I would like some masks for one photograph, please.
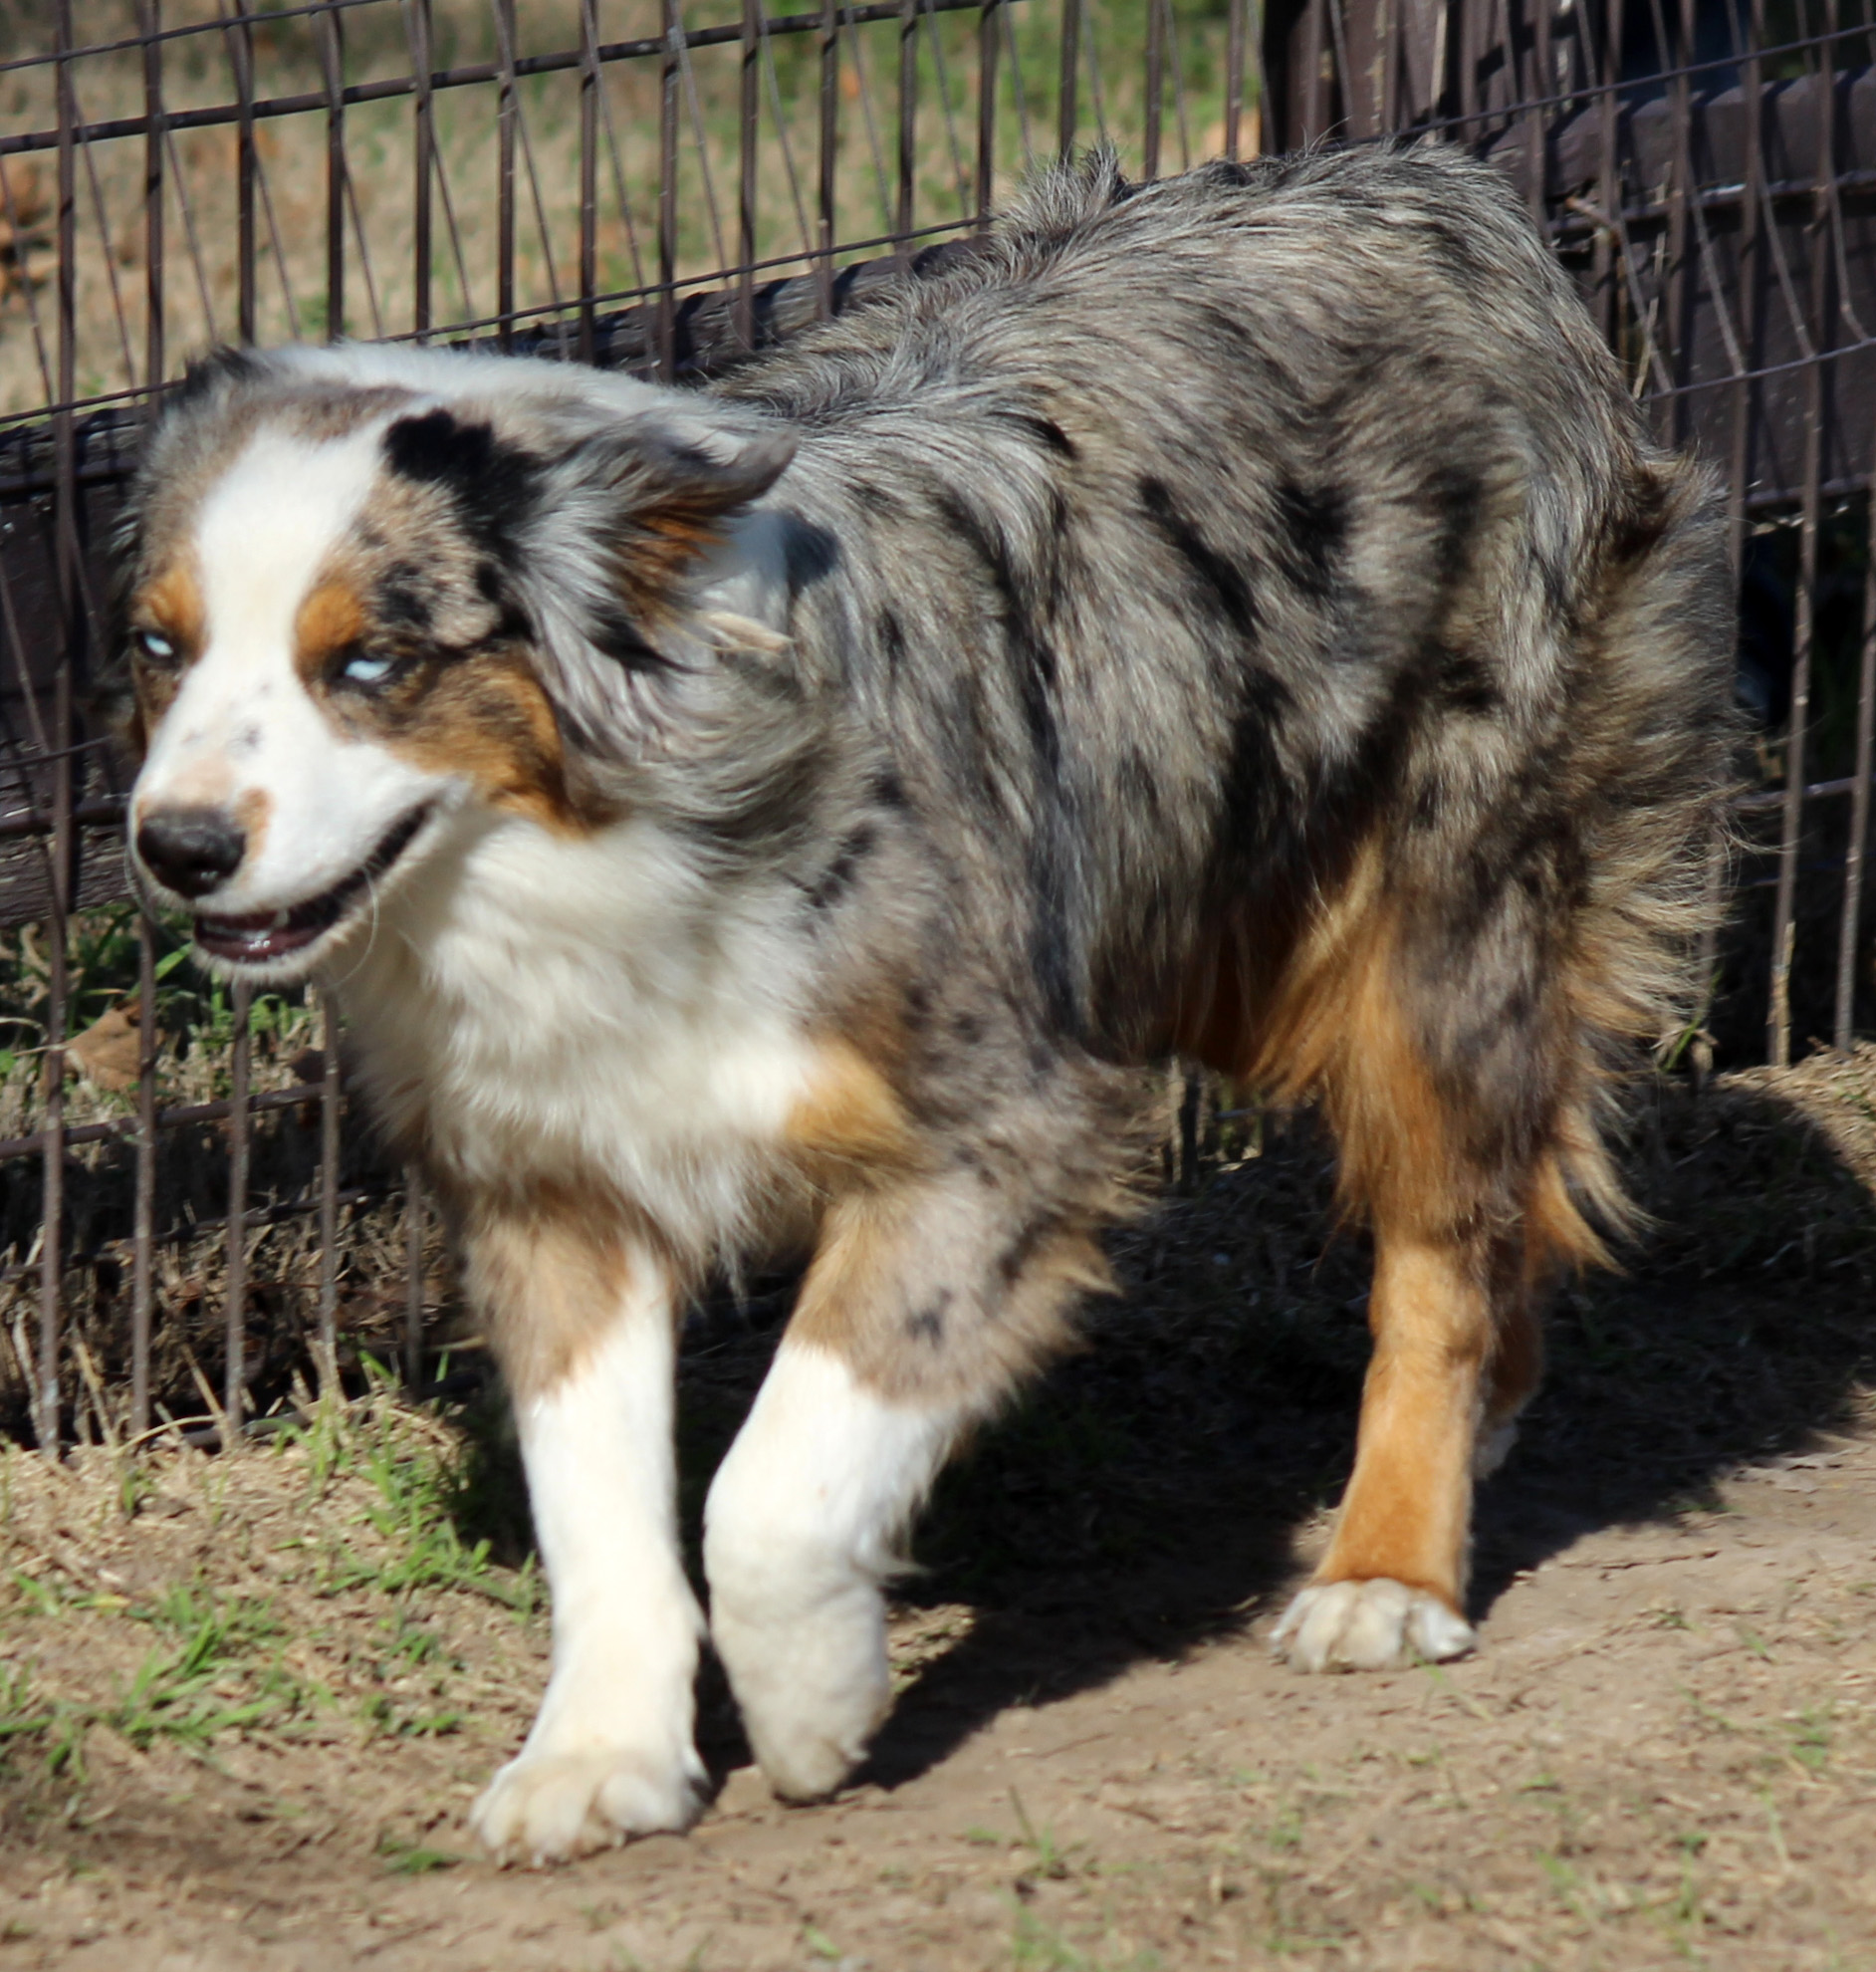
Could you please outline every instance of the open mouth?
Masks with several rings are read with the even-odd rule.
[[[290,909],[235,915],[197,914],[193,929],[195,942],[203,951],[227,960],[257,965],[279,959],[308,947],[338,923],[367,887],[388,872],[427,820],[432,808],[425,802],[395,824],[364,863],[329,890]]]

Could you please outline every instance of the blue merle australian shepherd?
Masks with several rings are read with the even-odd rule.
[[[951,1448],[1057,1345],[1141,1168],[1156,1065],[1179,1056],[1320,1106],[1336,1137],[1343,1196],[1374,1233],[1373,1345],[1353,1473],[1328,1553],[1274,1634],[1302,1671],[1463,1653],[1470,1496],[1535,1381],[1542,1287],[1622,1219],[1602,1114],[1625,1058],[1678,1021],[1730,748],[1730,604],[1720,520],[1701,475],[1652,448],[1595,330],[1509,193],[1485,167],[1428,146],[1222,166],[1135,188],[1103,156],[1034,186],[975,256],[811,331],[706,389],[679,390],[543,362],[357,346],[216,356],[177,390],[146,448],[120,555],[136,863],[150,896],[193,912],[196,945],[229,978],[334,986],[376,1119],[437,1187],[512,1391],[556,1621],[552,1673],[537,1723],[473,1812],[493,1852],[534,1861],[694,1820],[701,1796],[691,1694],[704,1620],[680,1563],[672,1466],[674,1317],[706,1269],[790,1246],[813,1254],[785,1340],[707,1501],[708,1623],[765,1774],[791,1800],[826,1795],[859,1759],[889,1703],[882,1593],[909,1520]]]

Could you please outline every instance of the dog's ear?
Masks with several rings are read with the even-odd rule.
[[[743,406],[650,391],[643,406],[583,405],[550,450],[541,451],[514,567],[537,630],[544,675],[569,735],[590,753],[632,753],[660,728],[670,731],[687,687],[713,668],[709,641],[694,613],[690,577],[703,556],[717,544],[732,513],[767,492],[789,465],[797,443],[792,429]]]
[[[700,400],[696,406],[662,404],[631,427],[631,435],[642,450],[641,463],[658,495],[701,516],[718,516],[762,496],[778,479],[794,457],[797,439],[789,428],[735,406]]]
[[[789,427],[734,406],[700,400],[695,404],[655,401],[634,416],[606,416],[600,406],[583,406],[583,417],[544,460],[538,523],[547,527],[575,522],[615,533],[713,531],[713,523],[765,493],[791,462],[797,444]]]

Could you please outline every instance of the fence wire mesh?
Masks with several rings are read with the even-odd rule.
[[[119,844],[122,770],[84,711],[112,522],[142,420],[191,355],[216,342],[356,337],[466,341],[687,380],[960,247],[1031,167],[1100,138],[1146,179],[1208,159],[1424,130],[1474,147],[1505,169],[1573,272],[1663,439],[1700,450],[1726,482],[1742,610],[1741,692],[1758,719],[1762,785],[1744,800],[1743,905],[1713,961],[1719,991],[1697,1049],[1781,1062],[1817,1037],[1843,1047],[1875,1008],[1864,884],[1876,688],[1876,0],[884,0],[782,14],[759,0],[91,0],[0,16],[0,1426],[36,1439],[136,1434],[185,1413],[211,1434],[288,1395],[304,1364],[335,1378],[369,1346],[419,1385],[440,1369],[441,1241],[407,1175],[385,1168],[348,1112],[332,1016],[304,996],[223,994],[180,967],[181,937],[129,903]]]

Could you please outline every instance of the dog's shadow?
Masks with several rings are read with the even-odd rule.
[[[1085,1349],[1059,1363],[946,1473],[913,1543],[918,1570],[898,1592],[929,1643],[859,1779],[890,1786],[919,1775],[1007,1706],[1053,1700],[1263,1621],[1298,1577],[1298,1533],[1317,1535],[1347,1476],[1366,1355],[1366,1241],[1332,1231],[1328,1143],[1305,1118],[1249,1155],[1230,1135],[1197,1184],[1113,1241],[1124,1294],[1088,1309]],[[1483,1619],[1512,1578],[1597,1528],[1686,1511],[1740,1463],[1793,1449],[1852,1418],[1858,1385],[1876,1364],[1876,1049],[1844,1065],[1826,1058],[1788,1078],[1734,1078],[1697,1097],[1685,1084],[1661,1084],[1642,1109],[1628,1146],[1630,1189],[1656,1224],[1626,1251],[1623,1270],[1565,1286],[1550,1311],[1548,1372],[1508,1465],[1479,1496],[1472,1614]],[[783,1283],[740,1311],[721,1305],[696,1325],[684,1357],[680,1462],[692,1553],[709,1476],[753,1396],[789,1304]],[[719,1774],[749,1758],[720,1674],[706,1674],[699,1720],[704,1757]]]

